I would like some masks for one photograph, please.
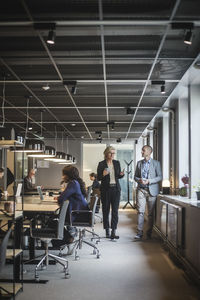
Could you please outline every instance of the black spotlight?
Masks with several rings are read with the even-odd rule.
[[[192,30],[191,29],[187,31],[185,35],[184,42],[185,44],[190,45],[192,44]]]
[[[126,108],[126,114],[129,115],[133,115],[135,112],[135,110],[130,108]]]
[[[161,94],[165,94],[165,85],[161,85]]]
[[[115,141],[118,143],[121,143],[121,141],[122,143],[121,138],[119,138]]]
[[[108,121],[110,122],[106,122],[108,123],[106,124],[110,126],[112,131],[116,128],[113,127],[115,126],[115,122],[113,121]]]
[[[50,30],[48,34],[47,43],[52,45],[55,44],[55,32],[52,30]]]
[[[75,81],[71,89],[71,92],[74,96],[76,94],[77,90],[77,82]]]

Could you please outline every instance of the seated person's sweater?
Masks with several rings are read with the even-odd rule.
[[[61,194],[58,199],[58,204],[61,206],[64,200],[69,200],[69,205],[67,210],[66,221],[69,225],[70,221],[70,215],[72,210],[89,210],[87,202],[83,195],[81,191],[79,182],[77,180],[73,180],[69,182],[66,188]]]

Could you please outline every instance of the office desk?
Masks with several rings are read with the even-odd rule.
[[[39,197],[33,196],[25,196],[24,199],[24,205],[23,213],[24,211],[24,216],[30,219],[30,218],[34,218],[38,214],[46,216],[47,215],[52,215],[59,207],[58,203],[57,205],[57,200],[55,200],[53,199],[55,198],[47,196],[43,198],[45,199],[41,201]],[[35,258],[35,248],[34,239],[30,237],[29,244],[29,259],[31,260]],[[33,221],[33,226],[35,225]]]
[[[18,253],[21,254],[22,250],[20,249],[22,248],[21,241],[22,234],[23,216],[22,211],[16,211],[15,214],[11,213],[7,213],[5,214],[2,212],[0,212],[0,220],[4,223],[8,225],[8,228],[14,224],[14,248],[19,250],[16,250],[10,249],[6,251],[9,251],[11,257],[6,257],[9,259],[13,259],[14,263],[14,282],[20,282],[20,271],[21,259],[20,255],[15,255]],[[0,281],[3,282],[7,282],[11,281],[12,283],[12,280],[8,279],[1,279]],[[0,206],[1,209],[4,209],[4,204],[1,203]]]
[[[45,195],[44,200],[41,201],[40,197],[38,196],[33,195],[31,196],[24,196],[23,202],[24,202],[22,205],[22,199],[18,198],[16,202],[15,213],[15,215],[21,215],[22,217],[22,214],[29,219],[31,219],[35,217],[35,216],[39,214],[44,215],[50,215],[54,213],[59,207],[58,203],[57,205],[57,200],[54,200],[54,197],[46,196]],[[29,249],[29,258],[33,260],[35,256],[35,252],[34,239],[30,238]],[[19,228],[17,225],[16,232],[17,242],[15,243],[18,246],[21,235],[20,232]],[[10,217],[6,216],[1,213],[0,215],[0,219],[1,219],[1,215],[3,220],[10,218],[11,221],[14,215],[9,213]],[[1,201],[0,205],[0,209],[4,209],[4,205],[5,201]],[[13,197],[9,197],[7,201],[13,201]],[[23,206],[23,210],[22,212],[22,208]]]

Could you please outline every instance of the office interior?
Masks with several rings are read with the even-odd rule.
[[[200,3],[196,0],[176,0],[158,1],[132,0],[128,1],[78,0],[41,1],[35,0],[10,1],[2,1],[0,15],[0,167],[4,168],[4,175],[0,180],[2,195],[0,200],[1,252],[5,234],[11,228],[10,237],[6,247],[6,255],[0,257],[0,298],[23,299],[82,299],[130,299],[159,300],[200,299],[200,170],[198,161],[200,156],[199,126],[200,112]],[[79,261],[75,254],[61,256],[67,261],[69,272],[63,275],[61,266],[51,262],[39,272],[39,281],[35,276],[35,263],[25,263],[31,259],[35,260],[37,255],[44,253],[44,245],[31,235],[27,215],[34,211],[34,217],[38,214],[47,216],[58,208],[56,198],[59,194],[63,168],[67,165],[73,165],[78,168],[81,177],[88,188],[92,183],[88,175],[97,171],[98,162],[104,159],[103,152],[109,144],[115,148],[116,156],[126,173],[121,182],[121,193],[118,230],[121,239],[114,241],[106,239],[102,223],[101,204],[98,216],[93,215],[94,221],[92,228],[101,239],[97,244],[87,232],[83,238],[96,246],[92,249],[85,243],[78,250]],[[163,179],[156,202],[152,240],[133,241],[137,230],[137,187],[134,176],[137,161],[142,159],[141,150],[144,145],[150,145],[153,149],[152,158],[161,162]],[[42,202],[37,191],[26,194],[22,182],[30,169],[35,169],[34,186],[41,186],[46,202]],[[14,174],[14,182],[7,187],[7,167]],[[59,251],[50,244],[49,252],[59,256]],[[21,197],[16,197],[17,186],[22,183]],[[42,157],[51,152],[53,158]],[[36,148],[40,156],[33,155]],[[6,212],[7,203],[12,203]],[[31,153],[24,151],[29,147]]]

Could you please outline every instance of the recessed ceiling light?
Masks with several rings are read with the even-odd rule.
[[[81,136],[81,139],[84,139],[84,136]]]
[[[75,127],[77,125],[74,123],[69,124],[73,127]]]

